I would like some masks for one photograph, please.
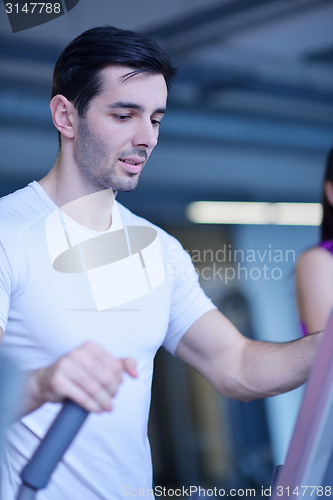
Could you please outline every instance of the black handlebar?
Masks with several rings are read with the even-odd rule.
[[[47,433],[28,464],[26,465],[21,474],[23,483],[17,500],[32,499],[36,490],[43,488],[47,485],[49,478],[57,464],[69,446],[82,425],[88,414],[88,412],[70,400],[66,400],[61,410],[52,424]]]

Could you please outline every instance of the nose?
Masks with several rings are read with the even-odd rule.
[[[153,149],[156,145],[158,141],[158,128],[153,126],[149,118],[149,121],[142,121],[138,124],[138,128],[133,141],[133,145],[136,147],[143,147],[147,149]]]

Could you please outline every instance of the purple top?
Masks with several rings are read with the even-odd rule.
[[[325,249],[331,253],[333,256],[333,240],[325,240],[327,241],[320,242],[318,246],[319,247]],[[306,326],[302,321],[301,323],[301,328],[303,337],[304,336],[308,334],[308,332]]]
[[[327,250],[332,254],[333,254],[333,240],[325,240],[327,241],[320,242],[318,246]]]

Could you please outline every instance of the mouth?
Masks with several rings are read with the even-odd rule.
[[[132,173],[140,173],[142,169],[142,166],[145,160],[137,158],[120,158],[119,160],[124,168],[129,172]]]

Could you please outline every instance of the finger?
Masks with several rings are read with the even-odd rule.
[[[93,397],[83,388],[73,380],[68,378],[65,374],[58,372],[50,383],[51,389],[55,397],[51,399],[55,401],[60,401],[66,398],[70,399],[88,411],[99,412],[104,409],[98,401]],[[112,409],[112,403],[110,409]]]
[[[89,372],[91,379],[96,380],[113,396],[117,390],[117,389],[123,378],[123,368],[121,360],[113,357],[107,353],[103,353],[101,356],[86,350],[74,353],[72,356],[75,362]]]
[[[76,403],[83,408],[90,412],[94,412],[99,413],[103,411],[110,411],[114,408],[111,401],[109,401],[108,408],[96,401],[96,399],[88,395],[86,391],[85,391],[79,386],[73,384],[71,388],[70,392],[67,397]]]
[[[76,352],[81,352],[87,353],[92,357],[106,365],[113,359],[118,359],[116,358],[115,358],[99,345],[93,342],[89,341],[81,345],[77,350],[73,351],[73,353]]]
[[[104,386],[108,387],[112,387],[112,392],[114,392],[114,380],[108,382],[108,378],[112,372],[112,377],[116,380],[118,385],[116,387],[122,382],[122,373],[125,371],[134,378],[138,376],[136,365],[136,361],[132,358],[126,358],[120,359],[114,357],[97,344],[88,341],[77,350],[78,354],[85,357],[85,361],[90,370],[99,377]]]
[[[109,401],[106,396],[110,397],[115,395],[122,380],[124,370],[133,377],[137,377],[136,361],[132,358],[127,358],[121,359],[115,358],[106,351],[99,345],[92,342],[87,342],[78,348],[70,353],[70,356],[90,374],[87,380],[81,372],[80,378],[75,377],[75,381],[89,392],[105,409],[109,409]],[[97,382],[102,386],[98,388],[94,384]]]
[[[115,357],[110,354],[104,349],[99,345],[92,342],[87,342],[82,345],[82,352],[80,348],[72,354],[78,354],[85,357],[85,361],[88,367],[97,374],[99,373],[102,377],[108,374],[110,370],[113,374],[114,378],[119,379],[120,382],[122,378],[123,367],[121,359]]]
[[[98,407],[96,411],[111,410],[112,406],[111,400],[112,394],[106,389],[98,378],[98,377],[85,366],[73,359],[68,359],[63,361],[60,368],[60,377],[67,382],[68,386],[73,384],[86,394],[88,400],[93,400]]]

